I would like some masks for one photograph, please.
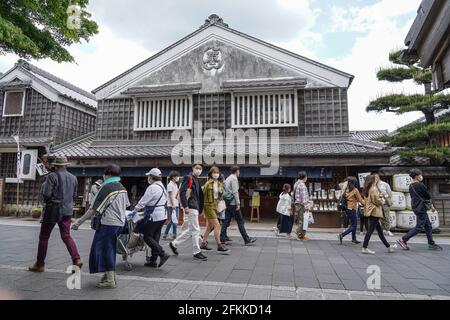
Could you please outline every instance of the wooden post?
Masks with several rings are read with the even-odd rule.
[[[5,184],[5,180],[4,178],[0,178],[0,215],[3,211],[3,202],[4,196]]]

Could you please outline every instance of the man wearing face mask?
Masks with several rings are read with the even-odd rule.
[[[231,168],[231,175],[226,179],[224,184],[226,189],[230,191],[233,195],[233,199],[227,206],[225,213],[225,221],[222,226],[220,238],[224,244],[231,242],[227,235],[227,229],[230,224],[232,217],[236,220],[238,227],[240,233],[243,239],[246,246],[252,245],[257,239],[249,237],[245,228],[245,223],[240,208],[239,185],[240,168],[237,166]]]
[[[160,267],[167,261],[170,256],[165,253],[159,242],[161,234],[161,230],[164,224],[166,219],[167,193],[161,181],[162,179],[162,174],[160,170],[156,168],[154,168],[147,173],[149,186],[144,195],[134,209],[137,211],[144,211],[144,219],[138,222],[139,228],[143,235],[145,243],[151,248],[151,257],[145,266],[155,268]],[[157,263],[158,256],[160,260],[158,265]]]
[[[410,170],[410,176],[412,181],[409,187],[409,191],[411,196],[411,202],[412,208],[417,218],[417,222],[416,227],[412,229],[401,239],[396,242],[405,250],[409,250],[407,243],[411,238],[415,236],[424,229],[428,240],[428,246],[430,250],[439,251],[443,249],[434,242],[432,235],[432,226],[427,211],[430,210],[434,212],[436,211],[431,201],[431,196],[423,183],[423,175],[421,170],[417,169]]]
[[[170,248],[175,255],[178,255],[177,247],[192,237],[193,251],[193,258],[199,260],[204,261],[208,260],[206,256],[202,254],[200,246],[200,238],[201,232],[199,222],[199,214],[203,212],[204,202],[203,192],[199,178],[203,169],[203,165],[200,163],[195,163],[192,167],[192,173],[184,178],[179,192],[181,204],[184,211],[184,221],[181,233],[174,241],[169,244]]]

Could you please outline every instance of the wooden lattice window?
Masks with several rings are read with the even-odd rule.
[[[3,117],[12,117],[23,116],[24,111],[25,97],[25,93],[24,89],[19,91],[6,91],[4,95],[3,108]]]
[[[134,123],[134,131],[140,131],[173,130],[178,129],[192,129],[193,109],[192,96],[180,96],[178,97],[163,97],[143,99],[139,99],[135,101]]]
[[[238,93],[233,95],[232,102],[232,128],[259,128],[282,127],[294,127],[298,126],[298,107],[297,90],[293,91],[283,92],[261,93]]]

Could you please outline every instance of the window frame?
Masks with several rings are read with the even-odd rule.
[[[173,94],[175,95],[147,96],[137,97],[133,98],[134,102],[133,131],[137,132],[160,131],[188,130],[191,130],[193,127],[193,94],[178,94],[180,95]],[[150,127],[142,128],[138,128],[138,120],[139,122],[138,113],[139,103],[143,101],[149,101],[172,100],[176,100],[179,99],[185,99],[189,105],[187,109],[188,119],[188,124],[184,126],[177,126],[179,127],[172,126],[160,127],[148,128]],[[179,115],[179,109],[175,114]],[[169,123],[171,122],[169,117]]]
[[[293,128],[298,127],[299,123],[298,100],[298,89],[285,89],[275,90],[271,89],[273,90],[265,92],[260,90],[248,90],[237,91],[231,92],[231,129],[254,129],[277,128],[288,127]],[[293,112],[293,123],[253,124],[246,124],[236,123],[236,111],[235,98],[242,96],[256,96],[263,97],[264,102],[265,100],[265,96],[270,96],[271,95],[293,95],[294,102],[292,106]],[[267,120],[271,119],[276,112],[271,104],[270,108],[272,113]],[[266,108],[265,102],[262,104]],[[282,114],[284,120],[284,114]]]
[[[17,89],[13,90],[5,90],[4,92],[2,110],[2,117],[22,117],[24,116],[24,112],[26,99],[26,89]],[[19,114],[5,114],[6,104],[6,98],[8,93],[13,93],[15,92],[19,92],[23,94],[22,99],[22,104],[21,113]]]

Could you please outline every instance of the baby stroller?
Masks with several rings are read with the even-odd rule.
[[[125,261],[125,270],[130,272],[133,268],[132,264],[128,260],[134,254],[138,252],[145,251],[146,255],[146,260],[149,261],[149,250],[147,245],[145,244],[144,239],[142,234],[136,234],[134,231],[137,223],[133,219],[135,215],[135,212],[127,211],[127,215],[125,227],[128,231],[123,234],[119,235],[117,239],[117,254],[122,256],[123,261]]]

